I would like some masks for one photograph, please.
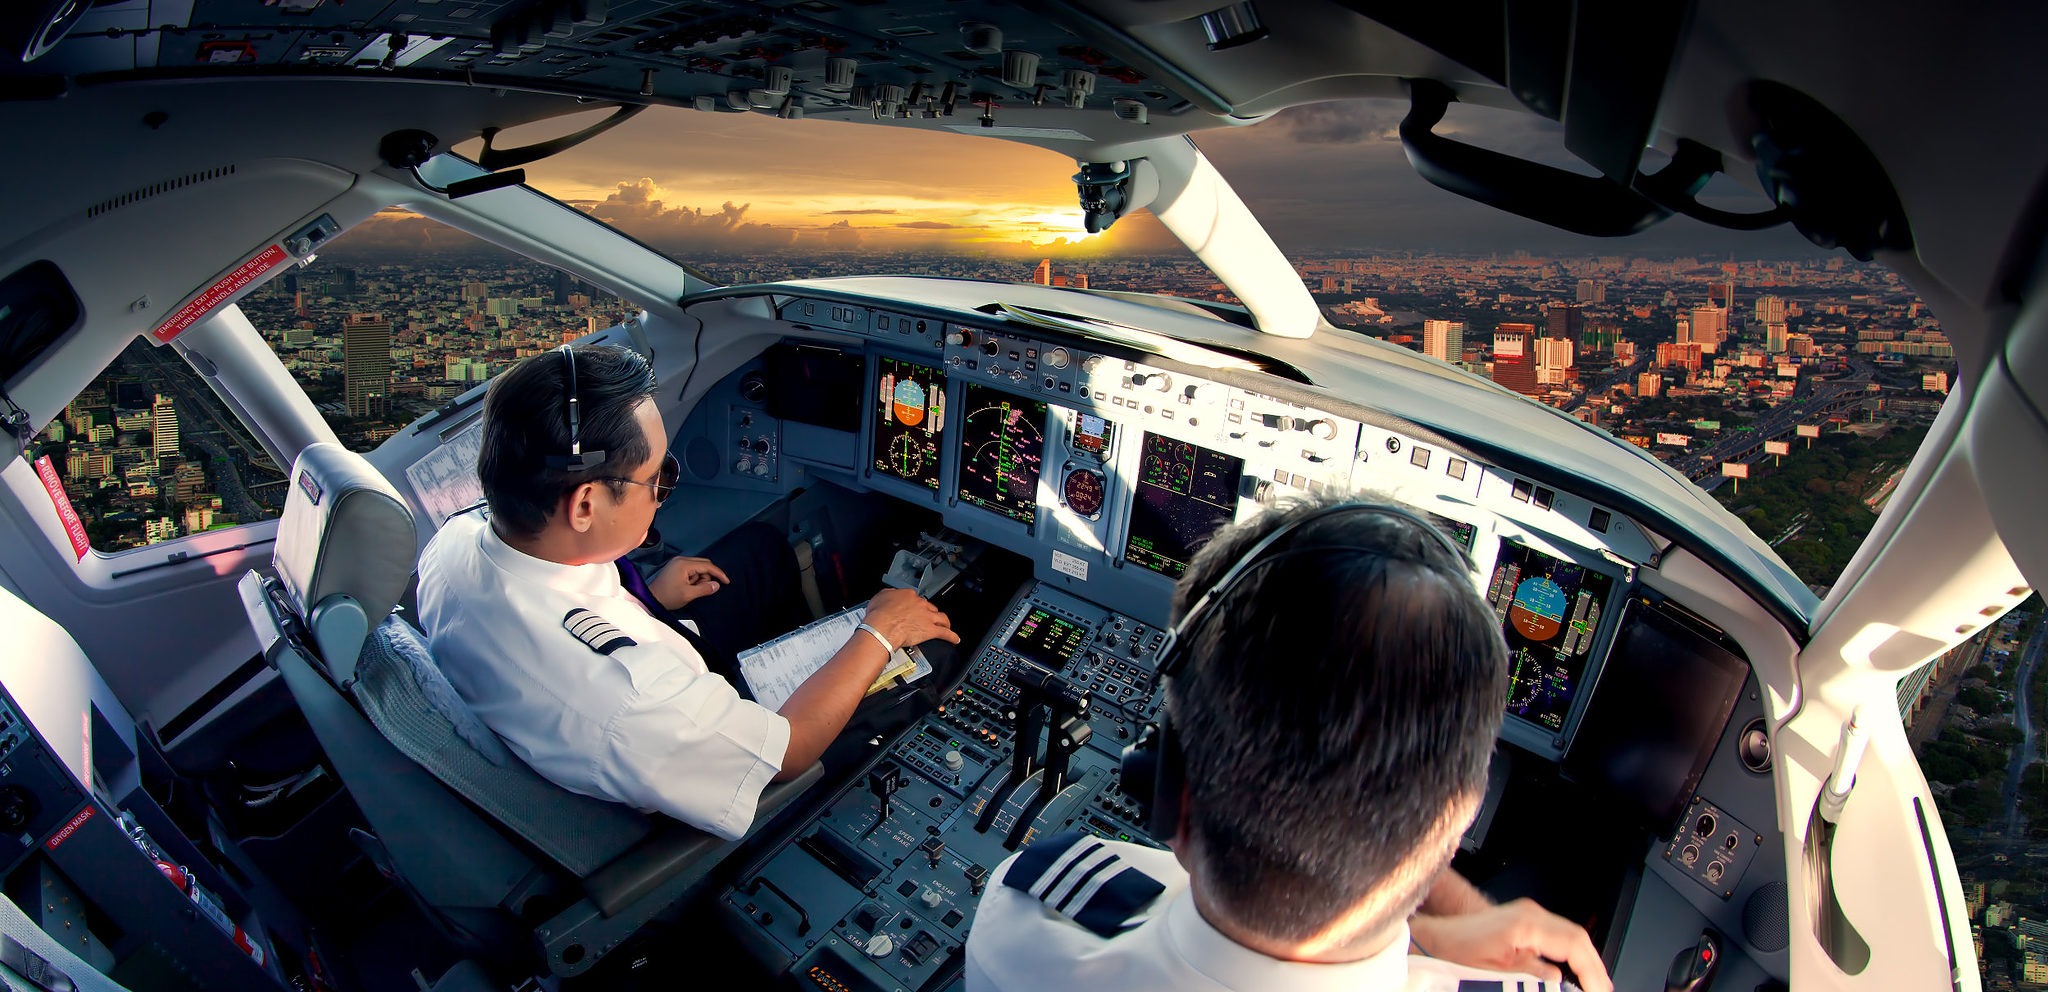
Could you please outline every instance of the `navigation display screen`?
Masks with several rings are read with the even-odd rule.
[[[1181,577],[1194,553],[1216,530],[1233,520],[1244,461],[1186,442],[1145,432],[1142,436],[1142,451],[1138,483],[1130,519],[1125,552],[1127,561],[1171,578]]]
[[[1554,732],[1560,732],[1585,672],[1587,660],[1614,582],[1613,578],[1503,538],[1486,596],[1499,618],[1509,652],[1511,684],[1505,711]]]
[[[1565,759],[1566,773],[1579,780],[1596,783],[1633,798],[1659,829],[1673,822],[1696,786],[1731,716],[1750,668],[1731,640],[1700,622],[1664,605],[1632,603],[1625,614],[1594,694]]]
[[[1064,670],[1074,654],[1080,649],[1088,633],[1086,628],[1041,607],[1033,607],[1007,642],[1006,649],[1056,672]]]
[[[1026,524],[1034,522],[1044,443],[1045,402],[1017,398],[972,382],[965,387],[963,399],[965,413],[960,426],[961,461],[958,491],[962,500]]]
[[[876,420],[870,455],[874,470],[936,491],[939,487],[939,439],[946,427],[945,376],[941,369],[911,361],[885,357],[878,359]]]

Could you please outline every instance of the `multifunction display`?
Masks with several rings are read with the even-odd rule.
[[[1089,632],[1087,628],[1042,607],[1034,606],[1026,615],[1004,647],[1010,651],[1056,672],[1063,671],[1087,638]]]
[[[965,415],[960,429],[961,449],[959,493],[962,500],[1027,524],[1034,522],[1044,443],[1045,402],[1018,398],[971,382],[964,390]]]
[[[1559,733],[1579,686],[1613,583],[1612,577],[1504,539],[1488,588],[1488,600],[1499,617],[1510,656],[1511,682],[1505,712]]]
[[[939,487],[939,439],[946,427],[945,380],[942,370],[913,361],[884,357],[878,359],[876,390],[876,420],[870,455],[874,470],[936,491]]]
[[[1194,553],[1215,531],[1233,519],[1244,461],[1188,442],[1145,432],[1142,437],[1142,455],[1125,550],[1127,561],[1171,578],[1181,577]]]

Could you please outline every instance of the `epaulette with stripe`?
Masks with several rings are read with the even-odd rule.
[[[1132,919],[1163,892],[1164,884],[1120,858],[1113,849],[1096,837],[1076,832],[1041,839],[1019,854],[1004,875],[1003,884],[1031,895],[1053,911],[1103,937],[1112,937],[1134,926]]]
[[[561,624],[575,637],[599,653],[609,655],[620,648],[634,646],[637,642],[608,621],[588,609],[576,608],[568,611]]]

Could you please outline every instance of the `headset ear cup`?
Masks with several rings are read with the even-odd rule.
[[[1169,717],[1162,713],[1157,725],[1155,771],[1152,787],[1152,800],[1146,829],[1156,839],[1169,843],[1178,835],[1181,816],[1181,803],[1186,781],[1184,754]]]

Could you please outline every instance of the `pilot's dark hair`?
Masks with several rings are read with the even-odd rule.
[[[1173,598],[1176,621],[1258,541],[1295,521],[1298,526],[1260,556],[1287,555],[1247,573],[1192,631],[1185,666],[1169,684],[1167,703],[1186,762],[1187,822],[1204,891],[1234,925],[1274,941],[1346,940],[1410,915],[1477,809],[1508,686],[1506,649],[1495,617],[1478,593],[1461,555],[1409,517],[1363,510],[1331,511],[1325,499],[1291,502],[1219,533],[1196,555]]]
[[[580,423],[579,441],[584,452],[605,451],[604,461],[582,471],[568,471],[550,464],[550,457],[570,453],[570,430],[567,417],[567,358],[556,349],[527,358],[497,377],[486,392],[477,473],[495,524],[510,533],[528,537],[540,533],[568,490],[585,481],[623,478],[646,462],[652,452],[634,413],[639,403],[651,397],[657,382],[647,361],[635,351],[618,346],[598,345],[573,348]],[[611,480],[613,495],[622,495],[626,485]]]

